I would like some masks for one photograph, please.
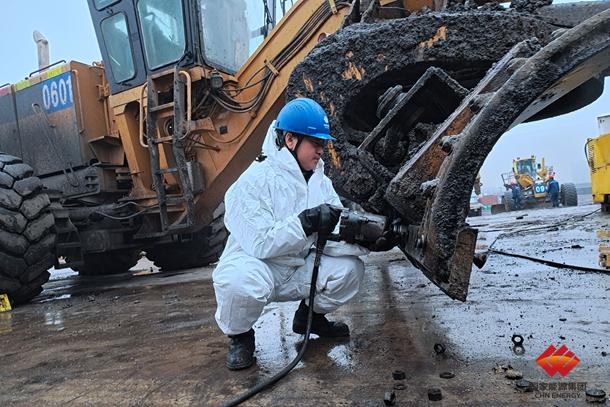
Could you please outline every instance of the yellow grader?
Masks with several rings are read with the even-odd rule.
[[[501,174],[503,185],[507,190],[504,195],[503,200],[504,211],[510,211],[515,209],[514,199],[510,188],[513,183],[519,186],[524,207],[531,208],[549,206],[549,196],[547,188],[549,177],[554,176],[553,167],[546,166],[544,157],[538,163],[533,155],[527,158],[519,158],[513,159],[512,168],[512,172]],[[560,189],[560,201],[563,206],[577,206],[578,202],[577,190],[575,184],[571,183],[562,183]],[[500,212],[496,210],[495,213]]]
[[[302,95],[317,100],[328,113],[335,141],[326,154],[328,173],[341,195],[368,210],[401,223],[408,232],[396,243],[415,266],[452,298],[466,299],[477,232],[465,223],[473,183],[482,163],[501,134],[521,122],[556,116],[587,105],[601,94],[610,63],[610,3],[604,2],[551,5],[525,0],[514,0],[509,9],[495,2],[430,0],[303,0],[292,2],[269,0],[88,0],[104,64],[61,62],[34,72],[24,81],[0,88],[0,209],[0,289],[16,303],[24,303],[40,292],[51,267],[70,267],[84,274],[123,273],[135,264],[142,249],[162,270],[206,265],[217,259],[225,241],[222,200],[226,190],[259,154],[266,130],[285,101]]]

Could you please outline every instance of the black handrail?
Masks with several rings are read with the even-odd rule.
[[[64,59],[58,61],[34,71],[30,73],[26,79],[28,79],[33,75],[37,73],[47,69],[51,67],[59,64],[63,62],[64,63],[66,63],[66,60],[62,60]]]

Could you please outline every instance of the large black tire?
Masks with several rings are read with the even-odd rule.
[[[154,246],[151,250],[147,251],[147,257],[158,267],[165,271],[169,271],[183,269],[206,266],[218,260],[224,248],[228,236],[228,232],[224,225],[224,203],[214,212],[214,220],[201,231],[192,235],[190,241],[177,242]]]
[[[491,215],[495,215],[497,214],[506,212],[506,209],[504,204],[495,204],[491,206]]]
[[[563,206],[578,206],[578,197],[577,190],[575,184],[571,183],[562,183],[560,190],[560,194],[561,202]]]
[[[93,276],[117,274],[126,272],[137,263],[140,258],[141,249],[123,249],[113,251],[98,253],[89,253],[85,254],[83,259],[85,264],[77,267],[73,267],[80,275],[89,276]]]
[[[33,169],[18,158],[0,153],[0,293],[7,294],[12,303],[17,305],[27,302],[41,292],[43,284],[47,282],[50,275],[48,271],[55,263],[55,239],[54,218],[50,210],[50,201],[39,178],[33,176]]]

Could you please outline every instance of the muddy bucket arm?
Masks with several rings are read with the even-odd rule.
[[[412,227],[411,237],[403,247],[403,251],[429,278],[451,297],[462,301],[466,299],[476,237],[476,232],[465,223],[466,214],[464,210],[468,204],[472,185],[485,159],[497,141],[506,131],[531,117],[591,78],[602,76],[610,68],[610,10],[606,10],[576,26],[542,48],[529,41],[518,44],[494,67],[456,111],[438,130],[416,157],[404,166],[389,185],[386,198],[400,213],[404,208],[404,201],[398,200],[396,192],[408,186],[420,186],[438,169],[421,225]]]

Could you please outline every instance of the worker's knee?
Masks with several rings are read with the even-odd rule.
[[[318,283],[318,296],[315,303],[314,311],[320,313],[325,313],[332,312],[352,299],[359,292],[364,273],[364,264],[358,257],[352,256],[344,256],[342,257],[328,257],[326,262],[323,261],[320,272],[322,277]],[[323,266],[328,267],[322,271]]]
[[[259,259],[247,256],[240,257],[242,258],[228,259],[227,261],[219,263],[213,274],[214,287],[218,298],[219,294],[224,297],[228,296],[232,297],[251,298],[257,301],[266,303],[273,290],[273,281],[267,265]]]
[[[361,283],[364,276],[364,269],[365,269],[363,261],[358,257],[352,256],[345,259],[345,266],[347,270],[346,272],[345,279],[358,286],[359,287]]]
[[[228,261],[220,262],[213,274],[214,288],[217,302],[216,321],[223,332],[228,335],[235,335],[248,331],[259,317],[264,307],[268,302],[273,290],[273,281],[269,279],[270,273],[266,265],[258,259],[241,257]]]
[[[359,257],[353,256],[344,256],[340,257],[333,257],[331,261],[326,264],[327,267],[331,268],[327,285],[329,284],[337,289],[346,288],[357,291],[359,288],[364,275],[364,263]],[[334,285],[330,280],[335,280]]]

